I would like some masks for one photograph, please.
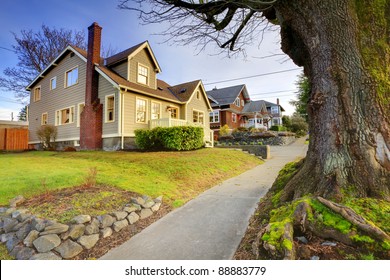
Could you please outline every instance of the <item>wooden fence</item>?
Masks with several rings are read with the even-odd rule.
[[[0,150],[11,151],[21,150],[25,150],[28,149],[28,129],[18,128],[0,128]]]

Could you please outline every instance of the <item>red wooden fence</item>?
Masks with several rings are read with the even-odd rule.
[[[26,129],[12,128],[1,128],[0,131],[0,150],[11,151],[21,150],[25,150],[28,149],[28,130]]]

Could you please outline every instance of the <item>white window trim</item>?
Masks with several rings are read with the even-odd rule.
[[[77,64],[76,66],[66,71],[65,70],[64,83],[64,88],[68,88],[76,85],[79,83],[79,76],[80,72],[78,70],[78,78],[76,83],[69,86],[67,86],[67,73],[72,71],[77,68],[79,68],[79,67]]]
[[[233,113],[232,114],[232,122],[237,123],[237,114]]]
[[[193,108],[193,113],[194,115],[194,112],[197,112],[198,114],[198,121],[199,119],[199,113],[204,113],[203,114],[203,123],[199,122],[200,121],[196,122],[198,124],[205,125],[205,112],[200,110],[194,109]],[[193,118],[193,117],[192,115],[192,120]]]
[[[105,96],[105,123],[110,123],[115,122],[115,113],[116,109],[115,102],[116,102],[115,98],[115,94],[113,94]],[[113,120],[108,120],[108,105],[107,107],[108,102],[108,98],[109,98],[112,97],[114,98],[113,107]]]
[[[147,99],[136,97],[135,112],[135,122],[138,123],[143,124],[147,124],[148,122],[148,99]],[[145,110],[146,108],[145,117],[145,122],[141,122],[137,120],[137,106],[138,100],[142,100],[146,102],[146,103]]]
[[[149,86],[150,82],[150,68],[147,66],[141,63],[137,63],[137,73],[136,80],[138,84],[143,85]],[[139,66],[145,67],[147,69],[146,84],[139,81]]]
[[[220,121],[220,111],[218,110],[216,110],[209,113],[212,114],[213,122],[210,123],[219,123]],[[215,121],[215,116],[218,115],[218,121]]]
[[[53,90],[57,88],[57,83],[56,79],[57,77],[56,76],[52,78],[51,77],[49,85],[51,91],[52,90]],[[54,88],[52,88],[52,81],[55,80],[56,82],[56,87]]]
[[[46,125],[48,124],[48,112],[44,112],[46,113],[42,113],[41,118],[41,125]],[[46,115],[46,119],[47,123],[45,124],[43,122],[43,116]]]
[[[77,106],[77,127],[80,127],[81,121],[81,115],[80,106],[82,105],[86,106],[85,105],[84,101],[83,103],[78,103]]]
[[[75,115],[74,117],[75,111],[75,106],[68,106],[70,107],[66,107],[56,110],[55,113],[55,126],[59,126],[72,124],[74,123]],[[57,112],[59,112],[63,110],[70,109],[72,109],[73,107],[73,121],[71,122],[62,124],[61,121],[62,121],[61,119],[59,120],[57,122]],[[61,114],[60,117],[61,118]]]
[[[238,107],[240,107],[240,101],[239,97],[237,97],[234,102],[234,104]]]
[[[177,118],[174,119],[180,119],[180,108],[176,106],[172,105],[168,105],[169,107],[169,111],[167,108],[167,110],[169,113],[169,118],[173,118],[171,117],[171,113],[170,109],[173,108],[177,109]]]
[[[42,96],[42,89],[40,84],[39,86],[35,87],[33,91],[33,102],[37,102],[41,100]],[[36,98],[35,91],[39,88],[40,90],[39,99]]]
[[[160,105],[160,109],[159,112],[160,110],[159,114],[159,118],[163,117],[162,116],[162,103],[157,101],[151,101],[150,116],[150,120],[152,120],[152,116],[153,112],[152,113],[153,103],[158,104]]]

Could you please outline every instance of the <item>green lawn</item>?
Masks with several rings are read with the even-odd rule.
[[[95,167],[97,171],[97,183],[116,187],[127,190],[156,197],[162,194],[166,200],[174,206],[178,206],[192,198],[204,190],[222,181],[239,174],[261,163],[258,159],[238,151],[222,149],[203,149],[189,152],[152,152],[148,153],[134,152],[42,152],[38,151],[32,152],[9,154],[0,154],[0,205],[7,205],[10,199],[20,194],[27,198],[53,190],[75,186],[83,184],[87,175]]]

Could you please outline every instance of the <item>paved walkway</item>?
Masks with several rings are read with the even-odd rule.
[[[232,259],[235,252],[247,228],[249,219],[256,209],[259,199],[264,196],[274,181],[280,169],[287,163],[305,155],[307,150],[307,145],[304,145],[304,137],[290,145],[281,147],[271,147],[271,158],[264,163],[236,177],[230,179],[206,191],[180,208],[171,212],[120,246],[110,251],[100,259],[111,259],[124,260],[128,259],[165,260],[185,260]]]

